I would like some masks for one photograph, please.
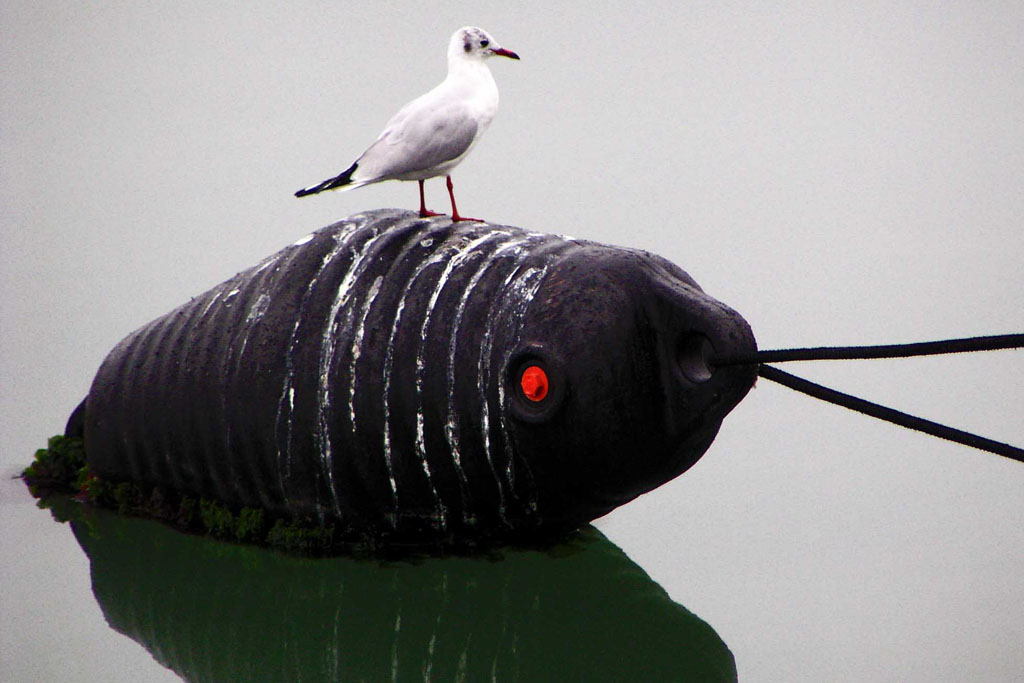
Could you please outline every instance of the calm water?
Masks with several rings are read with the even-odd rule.
[[[544,551],[511,550],[485,558],[439,558],[387,563],[347,559],[308,560],[177,533],[158,524],[65,504],[55,510],[38,508],[8,462],[0,480],[0,560],[5,590],[0,591],[0,680],[17,681],[332,680],[577,680],[729,680],[734,662],[742,681],[1017,681],[1024,664],[1024,580],[1024,468],[1011,461],[941,444],[823,407],[795,439],[769,424],[800,403],[759,389],[739,407],[707,456],[692,471],[608,515],[569,543]],[[828,438],[830,433],[859,435],[862,451]]]
[[[17,498],[18,515],[44,533],[65,547],[75,543],[86,560],[92,591],[84,591],[80,579],[56,589],[40,576],[34,611],[44,630],[46,662],[30,661],[17,652],[9,672],[16,680],[45,679],[49,671],[71,679],[83,674],[78,657],[118,664],[122,655],[105,651],[77,652],[62,603],[94,601],[100,611],[73,629],[110,630],[128,636],[115,645],[130,655],[132,667],[103,672],[103,680],[154,680],[169,669],[186,681],[396,681],[736,680],[733,654],[711,626],[679,604],[600,532],[591,526],[557,546],[541,550],[508,550],[485,557],[424,558],[389,562],[346,558],[308,559],[179,533],[152,521],[122,517],[60,498],[47,501],[48,510],[31,510],[28,520],[24,498],[7,483],[5,493]],[[78,554],[71,563],[42,568],[38,563],[46,554],[34,554],[20,569],[84,573]],[[153,657],[148,663],[138,657],[139,645]]]

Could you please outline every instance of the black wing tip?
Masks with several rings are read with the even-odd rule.
[[[295,192],[295,197],[302,197],[317,194],[328,189],[338,186],[332,183],[337,179],[330,179],[317,185],[301,189]]]
[[[294,194],[295,197],[303,197],[309,195],[316,194],[326,190],[333,189],[350,184],[352,175],[358,166],[358,162],[355,163],[336,177],[326,180],[316,185],[298,190]]]

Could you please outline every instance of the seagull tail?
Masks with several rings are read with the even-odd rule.
[[[312,186],[298,190],[295,194],[296,198],[319,193],[328,190],[340,188],[347,186],[357,187],[365,183],[352,180],[352,176],[355,172],[359,163],[357,162],[350,167],[338,175],[334,177]]]

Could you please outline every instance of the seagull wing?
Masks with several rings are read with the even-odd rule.
[[[479,124],[467,106],[460,102],[446,102],[441,98],[424,97],[410,103],[393,118],[374,144],[360,157],[358,175],[368,181],[391,179],[421,179],[443,174],[434,170],[456,161],[468,152],[478,135]]]

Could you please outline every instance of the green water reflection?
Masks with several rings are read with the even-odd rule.
[[[353,558],[308,559],[186,535],[145,520],[123,518],[105,511],[81,509],[71,514],[74,534],[90,560],[93,592],[110,626],[141,644],[160,662],[188,681],[491,681],[617,681],[638,680],[731,681],[737,679],[732,653],[711,627],[671,599],[646,573],[592,526],[563,544],[542,550],[505,550],[497,557],[452,557],[386,562]]]

